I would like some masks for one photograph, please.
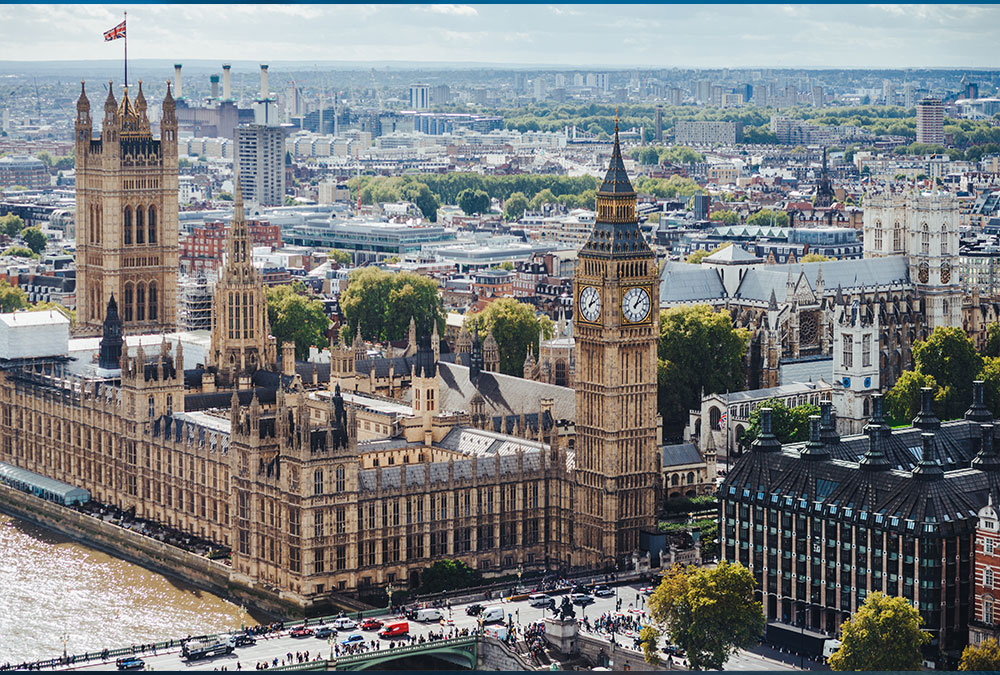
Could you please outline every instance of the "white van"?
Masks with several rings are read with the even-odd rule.
[[[529,596],[529,605],[533,607],[550,607],[554,605],[553,599],[548,595],[544,593],[537,593]]]
[[[416,610],[416,620],[422,622],[429,622],[440,621],[444,615],[442,611],[438,608],[425,608]]]
[[[503,607],[487,607],[482,612],[480,616],[484,624],[490,623],[501,622],[505,621],[505,612]]]

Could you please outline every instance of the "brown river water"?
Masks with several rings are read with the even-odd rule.
[[[0,513],[0,665],[61,656],[64,648],[71,654],[235,629],[240,627],[240,608],[215,595],[116,558],[24,521]],[[243,620],[247,626],[257,623],[248,612]]]

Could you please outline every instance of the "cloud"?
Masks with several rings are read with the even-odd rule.
[[[433,4],[423,8],[424,11],[445,15],[469,17],[479,15],[478,10],[468,5],[446,4]]]

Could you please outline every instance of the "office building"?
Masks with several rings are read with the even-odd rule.
[[[430,86],[425,84],[414,84],[409,87],[409,107],[413,110],[424,110],[429,108],[431,104],[430,93]]]
[[[284,128],[260,124],[238,126],[235,131],[233,160],[234,164],[234,175],[240,175],[244,198],[247,202],[262,206],[280,206],[284,205],[285,187],[285,157]]]
[[[940,99],[928,97],[918,101],[916,108],[916,142],[927,144],[944,144],[943,124],[944,114],[944,105]]]
[[[675,125],[675,142],[680,145],[732,145],[738,143],[742,138],[742,124],[738,122],[712,121],[677,121]]]

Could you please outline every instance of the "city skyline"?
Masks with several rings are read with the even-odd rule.
[[[440,62],[521,66],[605,67],[706,68],[735,67],[888,68],[955,67],[984,68],[993,66],[985,46],[1000,39],[1000,7],[976,5],[750,5],[730,6],[706,5],[444,5],[139,5],[129,15],[132,59],[205,59],[294,61],[397,62],[415,65]],[[0,8],[0,18],[9,31],[4,40],[19,61],[115,59],[122,55],[119,43],[103,44],[101,34],[119,21],[127,5],[8,5]],[[607,43],[607,35],[623,35],[596,57],[593,46]]]

